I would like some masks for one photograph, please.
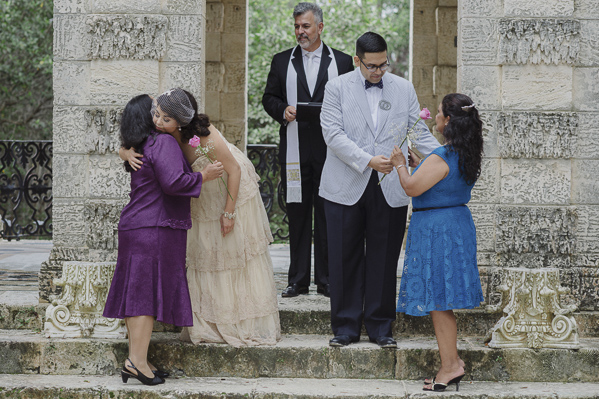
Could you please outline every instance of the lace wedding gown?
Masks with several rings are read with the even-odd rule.
[[[221,232],[220,218],[228,196],[226,187],[220,179],[203,183],[201,197],[192,199],[191,206],[192,227],[187,236],[187,276],[193,312],[193,327],[185,327],[181,338],[196,343],[204,342],[225,343],[235,346],[254,345],[274,345],[280,338],[280,325],[272,262],[267,245],[273,240],[258,185],[259,178],[250,160],[236,147],[228,142],[220,135],[241,167],[241,179],[236,208],[235,228],[223,238]],[[200,171],[211,161],[197,149],[196,153],[199,157],[192,165],[193,171]],[[226,173],[222,176],[226,183],[228,177]]]

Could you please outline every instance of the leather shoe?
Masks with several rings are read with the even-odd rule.
[[[330,291],[329,284],[325,284],[317,287],[317,293],[318,293],[330,298]]]
[[[297,284],[291,284],[283,290],[282,295],[282,297],[295,297],[302,294],[308,294],[309,290],[308,287],[304,287],[300,286]]]
[[[357,339],[353,339],[348,336],[349,335],[337,335],[329,341],[329,345],[332,347],[341,347],[346,346],[353,342],[357,342],[359,340]]]
[[[371,338],[370,339],[371,342],[375,342],[382,348],[396,348],[397,344],[395,340],[391,337],[384,336],[380,336],[375,339]]]

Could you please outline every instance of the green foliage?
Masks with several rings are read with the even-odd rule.
[[[0,0],[0,66],[0,139],[52,139],[52,58],[53,30],[52,25],[53,1]]]
[[[296,45],[294,33],[292,11],[298,1],[264,0],[249,0],[249,33],[248,102],[248,113],[249,143],[278,143],[278,125],[263,109],[261,100],[273,55]],[[351,55],[355,55],[355,40],[366,31],[375,31],[387,39],[389,58],[393,73],[402,76],[406,75],[408,67],[409,23],[409,0],[322,0],[317,2],[323,10],[324,18],[324,30],[322,36],[323,41],[330,46]]]

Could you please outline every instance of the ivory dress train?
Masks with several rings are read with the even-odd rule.
[[[197,344],[202,342],[225,343],[235,346],[274,345],[280,338],[280,327],[277,296],[274,281],[273,268],[268,246],[272,239],[268,218],[262,201],[258,185],[259,178],[250,160],[235,146],[227,142],[228,147],[241,168],[241,179],[236,208],[237,214],[233,231],[222,238],[220,220],[228,195],[223,182],[219,179],[203,183],[201,197],[192,199],[191,206],[192,228],[188,231],[187,246],[187,276],[193,312],[193,327],[184,328],[181,338]],[[198,148],[196,154],[201,155],[192,165],[193,171],[201,171],[210,161]],[[228,177],[226,173],[222,176],[226,183]]]

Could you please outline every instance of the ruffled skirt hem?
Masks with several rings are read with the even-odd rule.
[[[190,328],[185,328],[181,334],[181,339],[185,341],[189,341],[195,344],[206,343],[221,343],[228,344],[235,347],[250,346],[274,345],[281,339],[279,318],[278,311],[268,315],[256,318],[242,320],[234,324],[220,324],[212,323],[203,319],[196,313],[194,313],[194,326]]]

